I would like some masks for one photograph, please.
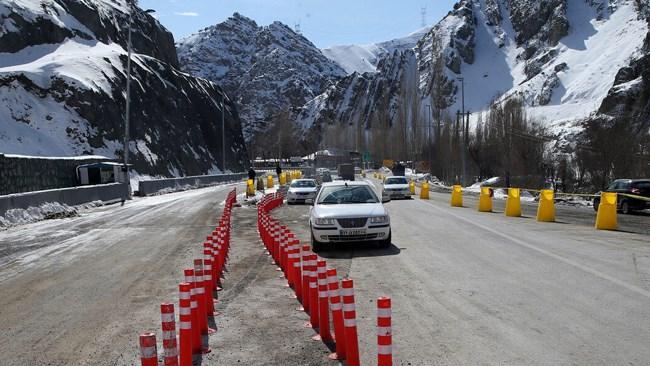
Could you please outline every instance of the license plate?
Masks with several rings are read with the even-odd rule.
[[[340,230],[340,235],[345,236],[351,236],[364,235],[366,234],[366,230],[364,229],[354,229],[352,230]]]

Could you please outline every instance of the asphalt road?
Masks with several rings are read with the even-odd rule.
[[[160,303],[166,301],[177,302],[177,291],[183,269],[191,264],[191,259],[200,253],[198,247],[213,228],[230,186],[202,189],[148,198],[138,198],[122,207],[118,205],[105,206],[82,213],[80,217],[47,221],[0,231],[0,332],[1,364],[6,366],[45,365],[138,365],[137,334],[147,330],[157,330],[160,339]]]
[[[321,251],[320,255],[342,275],[354,278],[362,365],[376,364],[376,297],[390,295],[393,301],[393,334],[395,365],[649,365],[650,353],[650,236],[633,233],[597,231],[587,221],[587,209],[566,220],[558,210],[559,223],[537,223],[532,217],[508,218],[501,213],[479,213],[473,208],[449,208],[448,195],[433,193],[430,201],[416,199],[388,202],[393,228],[393,247],[380,250],[371,245],[349,245]],[[46,221],[0,232],[0,352],[6,365],[137,365],[137,333],[155,329],[160,336],[159,302],[178,300],[176,291],[181,271],[199,251],[196,247],[213,227],[228,188],[210,188],[136,200],[123,207],[109,206],[91,210],[76,218]],[[327,346],[310,340],[313,330],[303,327],[307,315],[295,310],[297,304],[262,248],[255,227],[256,210],[246,205],[234,210],[232,254],[217,309],[223,313],[214,319],[219,331],[208,340],[213,352],[195,361],[198,365],[330,365]],[[272,213],[292,228],[300,240],[308,243],[307,206],[282,206]]]
[[[478,213],[472,208],[450,208],[447,195],[432,194],[430,202],[417,199],[388,202],[393,228],[393,246],[385,251],[366,245],[340,247],[319,253],[340,273],[355,279],[362,359],[362,364],[372,364],[376,358],[375,299],[383,295],[392,296],[394,356],[398,365],[649,365],[650,355],[650,240],[648,236],[630,233],[598,231],[583,223],[538,223],[532,218],[508,218],[501,214]],[[306,215],[308,207],[291,207],[278,210],[287,220]],[[302,239],[308,239],[308,229],[304,221],[298,223]]]

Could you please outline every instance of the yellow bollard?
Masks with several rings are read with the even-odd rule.
[[[463,187],[459,185],[455,185],[452,187],[451,206],[454,207],[462,207],[463,205],[462,188]]]
[[[597,213],[595,228],[601,230],[617,230],[617,194],[609,192],[602,192],[600,202]]]
[[[411,180],[409,183],[409,190],[411,195],[415,195],[415,183]]]
[[[506,216],[513,217],[521,217],[520,188],[508,188],[508,197],[506,203]]]
[[[544,222],[555,222],[554,190],[542,190],[540,194],[539,200],[539,204],[537,214],[537,221]]]
[[[247,186],[246,193],[248,197],[254,196],[255,195],[254,180],[250,179],[248,179],[247,182]]]
[[[481,187],[481,190],[479,198],[479,202],[478,211],[481,212],[492,212],[492,201],[491,188],[487,187]]]
[[[274,186],[274,180],[272,175],[268,175],[267,178],[267,188],[273,188]]]
[[[420,194],[420,198],[423,199],[429,199],[429,184],[428,182],[424,182],[422,185]]]
[[[279,177],[279,184],[281,185],[285,185],[286,183],[286,172],[282,172]]]

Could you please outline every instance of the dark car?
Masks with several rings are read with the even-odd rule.
[[[634,180],[630,179],[619,179],[612,182],[604,192],[609,192],[621,194],[626,194],[645,197],[650,199],[650,179],[638,179]],[[636,211],[642,210],[650,208],[650,202],[648,201],[622,195],[619,195],[617,200],[618,210],[626,214]],[[594,200],[594,208],[597,212],[600,202],[600,197],[596,197]]]

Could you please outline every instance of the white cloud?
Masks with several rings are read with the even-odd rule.
[[[176,12],[173,14],[180,16],[196,17],[199,16],[199,13],[195,12],[191,12],[187,11],[189,12]]]

